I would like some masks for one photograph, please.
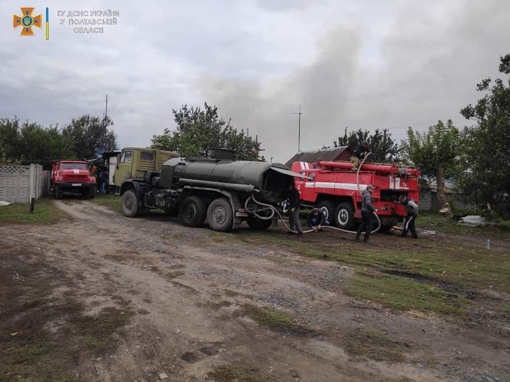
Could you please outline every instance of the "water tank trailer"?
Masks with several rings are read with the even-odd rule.
[[[135,217],[151,209],[161,209],[168,215],[175,216],[179,215],[181,221],[185,226],[196,227],[201,226],[207,220],[209,227],[214,230],[225,232],[237,229],[245,219],[252,229],[267,229],[272,223],[271,219],[265,220],[259,218],[270,211],[253,202],[252,197],[259,201],[277,207],[286,199],[288,185],[297,177],[303,178],[303,175],[290,171],[284,164],[255,161],[238,161],[204,158],[173,158],[162,164],[161,172],[147,172],[143,180],[135,179],[128,179],[122,184],[120,192],[122,196],[122,211],[125,216]]]

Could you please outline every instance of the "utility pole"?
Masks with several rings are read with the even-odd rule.
[[[106,110],[105,117],[108,117],[108,95],[106,95]]]
[[[386,144],[386,140],[387,134],[388,129],[383,129],[383,140],[384,144]]]
[[[294,115],[298,114],[298,152],[300,152],[300,133],[301,127],[300,129],[301,119],[301,114],[302,116],[301,108],[301,104],[299,107],[299,112],[297,113],[291,113]]]

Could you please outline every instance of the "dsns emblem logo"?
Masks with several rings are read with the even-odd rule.
[[[32,16],[32,13],[34,9],[33,7],[21,7],[22,16],[14,15],[13,18],[13,27],[15,28],[22,27],[20,36],[34,36],[33,27],[42,28],[42,15]]]

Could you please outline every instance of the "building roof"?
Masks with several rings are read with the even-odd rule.
[[[348,149],[348,146],[341,146],[332,148],[315,150],[309,151],[304,151],[297,153],[285,163],[290,168],[292,164],[297,161],[302,161],[310,163],[313,163],[321,161],[333,161],[339,157],[344,151]]]

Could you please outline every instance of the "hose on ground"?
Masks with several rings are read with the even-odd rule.
[[[246,200],[245,205],[245,209],[248,213],[252,213],[258,218],[262,220],[268,220],[273,218],[276,213],[279,219],[288,231],[293,233],[297,233],[297,231],[291,229],[278,209],[271,205],[259,201],[255,199],[254,194]],[[265,207],[263,210],[271,209],[272,213],[268,216],[260,216],[257,212],[249,210],[248,205],[251,199],[256,204]],[[322,229],[329,229],[349,233],[356,233],[356,231],[347,230],[331,226],[323,226]],[[370,233],[375,233],[380,229],[381,223],[380,219],[376,213],[375,215],[378,222],[378,227],[374,230]],[[302,232],[304,233],[311,233],[316,231],[313,229],[308,230]]]

